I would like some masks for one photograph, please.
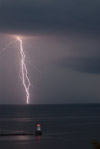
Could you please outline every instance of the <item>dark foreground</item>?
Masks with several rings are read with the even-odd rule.
[[[90,104],[86,105],[20,105],[22,106],[16,105],[18,106],[12,105],[1,105],[0,108],[0,133],[5,133],[9,134],[14,133],[19,134],[34,134],[34,133],[36,129],[36,123],[40,123],[42,128],[43,134],[43,136],[39,137],[40,136],[27,135],[5,136],[0,136],[0,148],[3,149],[8,149],[6,148],[13,149],[63,149],[92,149],[91,141],[96,138],[99,142],[100,140],[100,104],[93,104],[89,105]]]

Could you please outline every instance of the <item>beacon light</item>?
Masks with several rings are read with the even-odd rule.
[[[41,127],[40,124],[37,124],[37,126],[36,130],[35,135],[38,136],[42,135]]]

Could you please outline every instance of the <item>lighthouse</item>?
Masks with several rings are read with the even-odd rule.
[[[43,135],[42,134],[41,128],[40,124],[37,124],[37,128],[35,134],[37,136]]]

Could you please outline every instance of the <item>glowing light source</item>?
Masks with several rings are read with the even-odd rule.
[[[26,59],[23,47],[22,41],[19,36],[18,38],[17,36],[17,40],[19,41],[20,49],[19,47],[20,51],[20,54],[21,58],[20,62],[21,68],[22,78],[22,82],[25,90],[26,96],[26,103],[29,104],[30,99],[30,95],[29,91],[31,84],[29,79],[28,74],[27,68],[25,62],[25,57]]]
[[[37,127],[40,127],[40,124],[37,124]]]

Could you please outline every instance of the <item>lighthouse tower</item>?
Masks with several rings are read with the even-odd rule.
[[[37,124],[37,128],[35,134],[37,136],[43,135],[42,134],[41,128],[40,124]]]

